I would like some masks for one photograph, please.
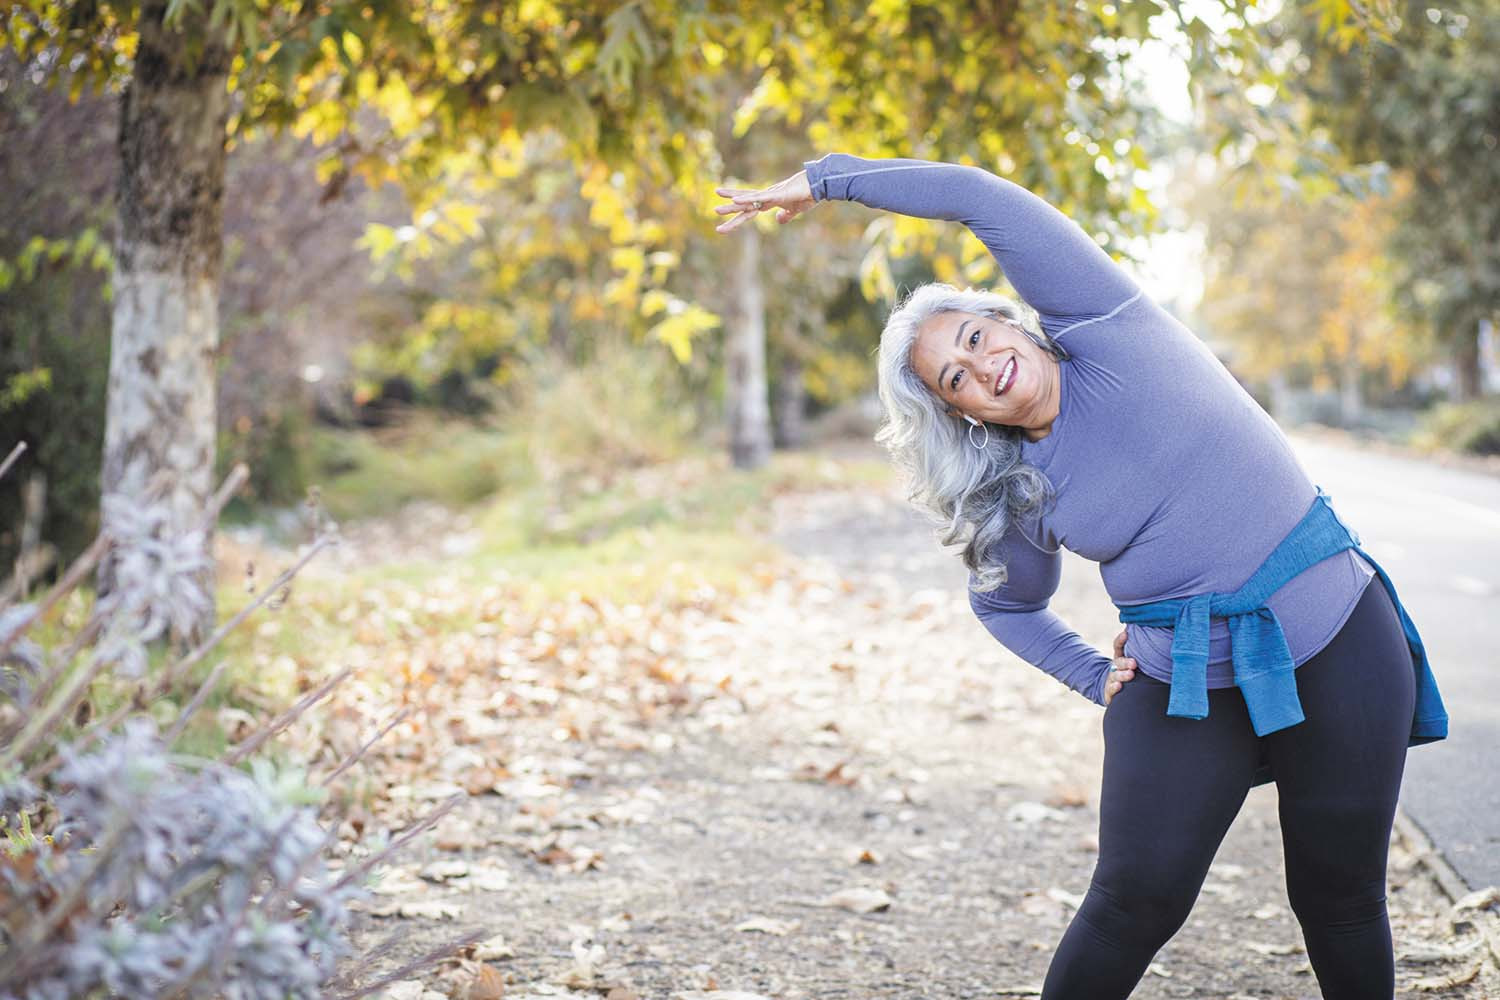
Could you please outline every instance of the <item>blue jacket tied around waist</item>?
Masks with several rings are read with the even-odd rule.
[[[1320,486],[1310,509],[1239,590],[1118,607],[1121,622],[1175,627],[1171,649],[1173,666],[1167,715],[1195,719],[1205,719],[1209,709],[1206,682],[1211,617],[1226,618],[1229,626],[1235,684],[1242,691],[1256,735],[1261,736],[1299,723],[1305,718],[1297,691],[1292,657],[1278,619],[1265,602],[1280,587],[1307,568],[1347,548],[1354,548],[1374,569],[1397,610],[1413,660],[1416,684],[1416,699],[1410,746],[1446,738],[1448,719],[1421,640],[1385,571],[1360,547],[1358,536],[1342,522],[1331,506],[1331,498]]]

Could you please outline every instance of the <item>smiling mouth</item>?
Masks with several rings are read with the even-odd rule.
[[[1007,361],[996,386],[995,393],[996,397],[1006,391],[1012,379],[1016,369],[1016,361],[1014,357]]]

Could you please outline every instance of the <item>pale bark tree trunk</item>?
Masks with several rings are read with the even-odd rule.
[[[133,76],[123,98],[119,140],[121,172],[118,194],[119,229],[115,251],[111,352],[101,487],[140,505],[157,474],[166,480],[170,530],[184,535],[201,526],[213,485],[215,446],[215,364],[218,347],[218,299],[230,57],[227,47],[208,27],[202,14],[187,13],[180,32],[165,27],[166,0],[143,0],[139,16],[139,40]],[[212,569],[198,574],[210,602],[194,625],[199,638],[214,625]],[[118,558],[103,564],[99,576],[101,597],[112,589]],[[211,550],[212,534],[204,533],[202,545]]]
[[[731,459],[737,468],[758,468],[768,460],[772,446],[766,370],[766,325],[764,293],[760,272],[760,234],[753,221],[739,229],[739,254],[736,267],[735,291],[737,308],[729,338],[726,372],[726,398]]]
[[[803,380],[804,367],[801,361],[794,358],[787,358],[780,365],[773,417],[773,440],[776,447],[787,449],[802,448],[806,442],[806,408],[807,396]]]
[[[1358,424],[1363,415],[1363,400],[1361,388],[1361,367],[1359,362],[1357,349],[1359,342],[1357,331],[1351,331],[1350,344],[1341,361],[1339,394],[1340,416],[1341,426],[1352,427]]]
[[[1363,403],[1360,382],[1360,367],[1353,358],[1345,358],[1340,369],[1339,402],[1340,424],[1345,427],[1354,427],[1363,416]]]
[[[1280,370],[1271,372],[1267,378],[1268,398],[1270,413],[1277,422],[1287,424],[1295,422],[1297,415],[1294,411],[1293,397],[1286,376]]]

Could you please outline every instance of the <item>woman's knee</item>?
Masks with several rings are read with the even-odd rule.
[[[1158,947],[1173,935],[1186,920],[1197,897],[1201,879],[1185,877],[1181,870],[1166,866],[1141,864],[1114,867],[1106,871],[1096,871],[1085,899],[1084,910],[1090,923],[1120,939],[1151,943]]]
[[[1332,875],[1328,873],[1298,876],[1288,871],[1288,897],[1291,908],[1303,927],[1319,927],[1332,928],[1361,926],[1386,919],[1386,885],[1384,870],[1377,875],[1353,876],[1347,873]]]

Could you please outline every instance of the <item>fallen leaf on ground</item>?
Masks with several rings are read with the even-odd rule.
[[[859,775],[844,770],[851,761],[845,760],[826,768],[819,764],[812,762],[804,763],[797,768],[793,775],[798,781],[823,782],[848,786],[856,785],[859,781]]]
[[[480,864],[471,867],[467,875],[448,882],[449,886],[469,891],[496,892],[510,888],[511,876],[508,870],[492,865]]]
[[[1479,948],[1483,943],[1482,938],[1475,937],[1459,945],[1445,945],[1434,943],[1419,944],[1403,949],[1398,957],[1401,962],[1413,964],[1448,961],[1467,956]]]
[[[468,862],[456,860],[440,860],[428,864],[420,870],[420,877],[432,881],[443,881],[467,875],[469,868]]]
[[[1429,977],[1417,980],[1412,984],[1415,989],[1425,991],[1439,991],[1466,984],[1475,979],[1483,966],[1483,961],[1478,961],[1464,970],[1449,975]]]
[[[604,866],[602,853],[580,846],[565,847],[555,835],[543,838],[534,844],[531,849],[534,856],[540,862],[577,873],[592,869],[602,869]]]
[[[628,913],[621,913],[614,916],[605,918],[599,922],[600,929],[615,932],[627,931],[631,929],[633,917]]]
[[[1062,820],[1067,817],[1059,810],[1038,802],[1030,801],[1022,801],[1011,806],[1006,813],[1006,820],[1012,824],[1021,825],[1029,825],[1041,822],[1045,820]]]
[[[473,949],[472,958],[481,961],[488,961],[514,957],[515,952],[506,942],[503,935],[496,935],[477,943]]]
[[[599,944],[589,944],[580,938],[571,942],[573,964],[562,977],[562,983],[571,988],[587,988],[596,986],[606,955],[605,947]]]
[[[479,836],[468,821],[453,816],[449,816],[440,821],[433,834],[433,841],[438,850],[453,851],[482,848],[488,845],[484,837]]]
[[[1453,907],[1454,912],[1468,910],[1479,910],[1486,909],[1500,901],[1500,887],[1490,886],[1471,892],[1458,900]]]
[[[372,916],[383,917],[396,915],[407,918],[443,920],[456,919],[462,915],[463,907],[458,904],[439,901],[406,901],[389,903],[367,910]]]
[[[505,993],[504,975],[493,966],[482,963],[462,995],[464,1000],[502,1000]]]
[[[384,997],[390,1000],[448,1000],[441,993],[427,989],[420,980],[404,980],[388,984],[377,993],[375,997]]]
[[[1081,787],[1072,785],[1062,785],[1053,789],[1046,801],[1046,805],[1060,809],[1067,808],[1079,808],[1085,806],[1088,800],[1088,792]]]
[[[842,908],[856,913],[866,913],[886,910],[892,905],[893,899],[883,890],[855,887],[842,890],[832,894],[815,904],[826,907]]]
[[[799,926],[799,922],[782,920],[765,917],[752,917],[735,926],[735,931],[746,932],[758,932],[781,936],[785,935]]]
[[[1271,944],[1260,942],[1246,941],[1245,946],[1256,953],[1267,956],[1281,956],[1295,954],[1303,951],[1303,947],[1298,943],[1278,944]]]
[[[385,868],[378,871],[377,880],[370,886],[369,891],[374,894],[387,896],[406,895],[418,892],[425,892],[430,888],[426,883],[412,874],[407,868]]]

